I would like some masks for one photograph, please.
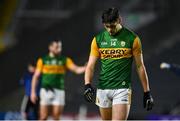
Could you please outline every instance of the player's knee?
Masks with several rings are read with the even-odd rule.
[[[130,106],[131,105],[116,105],[114,107],[113,105],[113,110],[112,114],[113,112],[112,116],[112,120],[127,120],[129,112]]]
[[[61,115],[61,111],[53,111],[52,114],[54,120],[59,120]]]
[[[60,118],[60,114],[59,113],[55,113],[54,115],[53,113],[53,119],[55,120],[59,120]]]
[[[102,120],[112,120],[112,114],[110,113],[101,113],[101,116]]]
[[[41,114],[40,116],[40,120],[47,120],[48,119],[48,115],[46,114]]]
[[[127,117],[129,117],[125,114],[120,114],[122,115],[118,114],[116,115],[114,115],[112,116],[112,120],[127,120]]]
[[[102,120],[112,120],[112,117],[110,116],[103,116],[101,115]]]
[[[112,109],[102,109],[101,107],[100,111],[102,120],[112,120]]]
[[[48,118],[48,116],[43,115],[45,116],[40,116],[40,120],[47,120]]]

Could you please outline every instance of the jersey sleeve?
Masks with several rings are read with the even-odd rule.
[[[37,62],[37,64],[36,69],[40,71],[42,71],[43,65],[43,61],[40,57]]]
[[[91,47],[90,56],[94,56],[99,57],[99,52],[98,47],[96,42],[96,38],[94,37],[93,41],[92,39]]]
[[[68,69],[71,68],[72,65],[74,65],[74,63],[71,58],[67,57],[66,64],[66,66]]]
[[[141,42],[139,38],[140,37],[136,37],[134,40],[133,45],[133,50],[132,48],[133,52],[132,51],[133,55],[134,56],[142,54],[142,49]]]

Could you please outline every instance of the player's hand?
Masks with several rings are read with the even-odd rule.
[[[86,101],[91,102],[95,102],[95,91],[91,85],[92,84],[86,84],[85,87],[84,96]]]
[[[152,109],[154,105],[154,103],[151,93],[150,95],[150,91],[146,92],[144,92],[143,102],[144,108],[148,111]]]
[[[163,62],[160,64],[160,68],[163,69],[169,69],[170,68],[170,64]]]
[[[36,93],[32,92],[31,95],[30,100],[31,98],[31,102],[35,104],[37,99],[37,97]]]

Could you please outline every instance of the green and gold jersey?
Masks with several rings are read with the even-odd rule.
[[[131,70],[133,58],[133,56],[135,56],[142,53],[141,44],[139,37],[135,34],[126,28],[124,26],[116,35],[112,36],[106,31],[104,31],[100,33],[96,36],[94,38],[91,45],[91,49],[90,56],[95,56],[100,58],[101,62],[101,69],[98,86],[99,89],[111,89],[130,88],[131,86]]]
[[[44,57],[38,59],[37,66],[37,68],[36,69],[40,71],[42,74],[42,80],[41,84],[42,88],[46,88],[50,87],[60,89],[62,89],[63,91],[64,87],[64,78],[66,70],[67,69],[71,67],[74,63],[73,62],[70,58],[62,56],[55,57],[51,57],[48,55]]]

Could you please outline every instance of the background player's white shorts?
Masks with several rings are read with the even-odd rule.
[[[40,93],[40,105],[57,105],[57,106],[59,105],[64,106],[65,104],[65,92],[64,90],[54,89],[54,91],[43,89],[45,88],[41,88]]]
[[[131,90],[129,89],[107,89],[101,90],[103,89],[97,89],[96,100],[96,105],[97,105],[102,108],[109,108],[113,106],[111,105],[120,104],[130,104],[131,102]]]

